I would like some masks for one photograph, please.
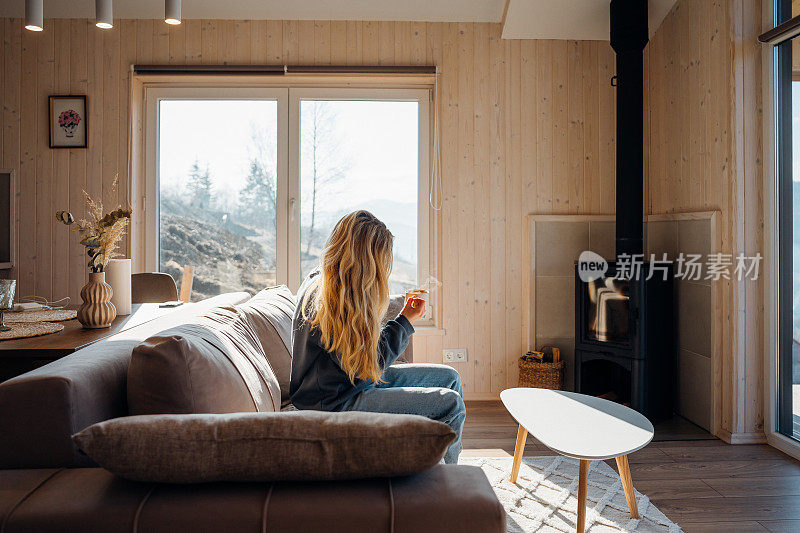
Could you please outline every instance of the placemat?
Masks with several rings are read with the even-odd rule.
[[[13,329],[9,331],[0,332],[0,340],[7,340],[31,337],[39,336],[58,332],[64,330],[64,325],[51,322],[35,322],[31,323],[17,323],[9,324]]]
[[[26,311],[20,312],[4,312],[4,319],[6,323],[30,323],[47,321],[52,322],[64,321],[68,320],[75,319],[77,315],[77,310],[59,309],[53,310]]]

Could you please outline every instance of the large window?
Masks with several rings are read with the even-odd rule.
[[[357,209],[367,209],[385,222],[395,237],[391,292],[400,293],[417,286],[431,275],[428,189],[429,91],[424,89],[202,88],[150,89],[146,94],[147,195],[146,268],[170,273],[178,281],[185,266],[194,266],[193,300],[235,290],[254,291],[281,282],[296,290],[303,278],[316,267],[327,236],[340,216]]]

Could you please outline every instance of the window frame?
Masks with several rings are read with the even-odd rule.
[[[287,148],[288,142],[286,129],[279,126],[288,120],[287,114],[288,88],[265,88],[177,87],[145,89],[146,126],[145,175],[145,193],[143,203],[145,216],[144,267],[146,271],[157,272],[160,266],[160,221],[159,146],[160,102],[164,100],[265,100],[277,102],[277,146],[276,151],[277,161],[276,194],[278,200],[286,194],[287,180]],[[284,283],[288,276],[285,254],[278,251],[285,248],[287,218],[285,209],[277,209],[276,246],[276,283]]]
[[[290,223],[289,234],[289,287],[295,292],[300,284],[300,190],[300,102],[304,100],[331,101],[385,101],[408,102],[413,101],[418,103],[418,176],[417,245],[418,249],[417,266],[417,277],[420,284],[431,275],[430,266],[431,253],[429,232],[431,215],[429,199],[430,151],[430,91],[422,89],[397,89],[391,88],[369,89],[334,88],[292,88],[289,92],[289,114],[290,120],[289,143],[289,199],[290,207],[294,199],[297,212]]]
[[[143,178],[140,184],[133,184],[134,198],[141,205],[142,221],[134,248],[144,255],[135,266],[137,271],[159,271],[159,208],[160,202],[159,173],[159,103],[163,100],[272,100],[278,102],[277,155],[278,160],[277,193],[276,283],[287,285],[295,293],[300,286],[300,100],[414,101],[418,103],[418,145],[417,276],[420,283],[432,276],[437,277],[435,245],[437,230],[437,217],[429,199],[431,186],[433,123],[432,85],[366,86],[343,85],[275,84],[255,84],[248,86],[239,82],[230,83],[220,80],[215,83],[185,81],[181,83],[145,84],[141,87],[142,113],[141,117]],[[437,323],[438,298],[437,291],[431,294],[428,317],[415,325],[424,328],[435,328]]]
[[[798,37],[790,36],[775,42],[765,43],[762,47],[762,94],[764,114],[763,119],[763,154],[764,258],[764,431],[769,444],[800,460],[800,441],[783,433],[787,422],[786,411],[781,409],[781,401],[786,405],[787,393],[781,370],[788,363],[785,346],[787,333],[791,337],[791,306],[789,301],[787,317],[786,280],[782,273],[787,267],[785,248],[786,244],[786,207],[781,190],[781,176],[787,160],[780,158],[781,143],[786,143],[786,138],[780,135],[786,126],[786,121],[781,119],[781,111],[787,95],[779,93],[777,83],[779,79],[777,69],[786,67],[779,62],[780,44]],[[780,0],[762,0],[762,27],[769,29],[788,19],[785,3]],[[789,254],[788,268],[791,269],[791,254]],[[791,282],[788,287],[791,295]]]

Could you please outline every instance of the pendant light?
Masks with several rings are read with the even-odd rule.
[[[167,24],[176,25],[181,24],[181,0],[165,0],[165,21]]]
[[[43,0],[26,0],[25,5],[25,29],[32,31],[43,31]]]
[[[112,0],[96,0],[96,25],[98,28],[107,29],[113,28]]]

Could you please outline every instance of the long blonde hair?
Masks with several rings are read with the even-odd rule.
[[[321,258],[321,273],[305,294],[302,304],[303,316],[311,326],[319,330],[323,347],[330,352],[335,352],[340,358],[340,366],[353,383],[356,378],[380,383],[382,370],[378,363],[378,346],[381,322],[388,308],[389,300],[388,282],[392,267],[393,235],[382,222],[368,211],[360,210],[344,216],[336,225],[328,239]]]

